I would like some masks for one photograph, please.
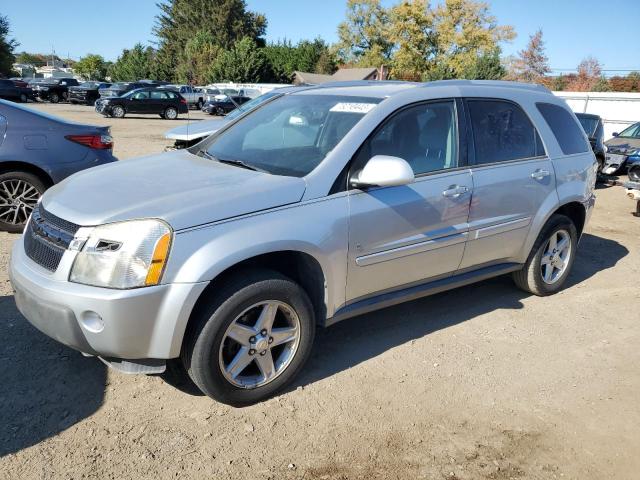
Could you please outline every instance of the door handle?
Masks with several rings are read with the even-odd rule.
[[[537,170],[531,173],[531,178],[535,179],[536,180],[541,180],[546,177],[550,176],[550,172],[548,170],[538,169]]]
[[[449,198],[457,198],[466,193],[468,193],[469,189],[468,187],[464,186],[456,185],[452,185],[446,190],[442,192],[442,196]]]

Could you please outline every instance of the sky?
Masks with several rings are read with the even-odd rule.
[[[512,43],[502,45],[504,55],[515,54],[525,46],[530,35],[542,28],[550,65],[556,71],[574,69],[585,56],[593,55],[601,62],[606,70],[640,70],[640,50],[637,33],[640,28],[640,0],[488,0],[491,12],[497,17],[498,23],[512,25],[518,35]],[[0,6],[0,15],[8,16],[11,26],[11,35],[21,44],[16,51],[47,53],[54,49],[59,56],[77,59],[89,53],[97,53],[109,60],[115,60],[123,48],[129,48],[137,42],[152,43],[154,38],[151,32],[157,10],[156,0],[64,0],[63,5],[52,16],[50,0],[13,1],[3,0]],[[286,38],[295,42],[301,39],[311,39],[319,36],[330,42],[335,42],[337,26],[345,17],[346,0],[246,0],[250,9],[265,14],[268,20],[267,39],[271,41]],[[381,0],[388,7],[398,0]]]

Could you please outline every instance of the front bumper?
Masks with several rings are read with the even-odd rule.
[[[55,340],[84,353],[108,358],[127,359],[170,359],[179,356],[184,331],[195,302],[208,283],[184,284],[171,284],[128,290],[114,290],[71,283],[66,280],[76,252],[66,251],[56,273],[52,273],[42,268],[25,255],[22,238],[14,243],[10,265],[10,277],[15,293],[15,301],[19,310],[33,326]]]

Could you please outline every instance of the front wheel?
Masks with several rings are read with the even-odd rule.
[[[248,405],[267,399],[290,383],[305,363],[311,351],[315,332],[315,324],[312,306],[307,294],[298,284],[276,272],[262,270],[244,273],[227,281],[210,303],[199,311],[192,327],[185,338],[182,356],[183,363],[194,383],[206,394],[217,401],[234,406]]]
[[[51,103],[59,103],[60,99],[60,96],[56,93],[52,93],[49,95],[49,99]]]
[[[117,105],[111,108],[111,116],[115,118],[124,118],[125,114],[125,111],[123,107],[119,105]]]
[[[28,97],[27,95],[23,93],[24,94],[20,94],[20,102],[23,103],[27,103],[28,101]]]
[[[164,116],[163,118],[170,120],[175,120],[178,116],[178,111],[173,107],[167,107],[164,112]]]
[[[567,216],[556,214],[551,217],[540,233],[525,264],[522,269],[513,273],[513,279],[517,286],[523,290],[539,296],[545,296],[553,294],[559,291],[566,281],[574,262],[577,248],[578,234],[574,224]]]
[[[197,102],[196,107],[199,110],[201,110],[203,105],[203,102],[200,98]]]
[[[30,173],[17,171],[0,174],[0,230],[15,233],[22,232],[31,213],[35,207],[39,198],[44,192],[46,188],[43,182],[36,176]]]

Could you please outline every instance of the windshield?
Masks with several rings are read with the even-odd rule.
[[[98,88],[99,84],[100,86],[99,82],[83,82],[80,86],[85,88],[92,89]]]
[[[577,115],[578,118],[586,134],[590,137],[594,137],[597,127],[598,127],[599,119],[595,117]]]
[[[127,87],[130,83],[124,82],[119,82],[112,85],[111,88],[116,89],[123,89]]]
[[[381,100],[377,98],[325,95],[290,95],[281,97],[260,107],[212,139],[211,143],[206,147],[206,153],[217,160],[238,162],[254,168],[274,174],[301,177],[307,175],[321,163],[327,155],[360,120],[365,114],[376,106]]]
[[[624,130],[618,135],[619,137],[634,138],[640,138],[640,122],[631,126]]]

